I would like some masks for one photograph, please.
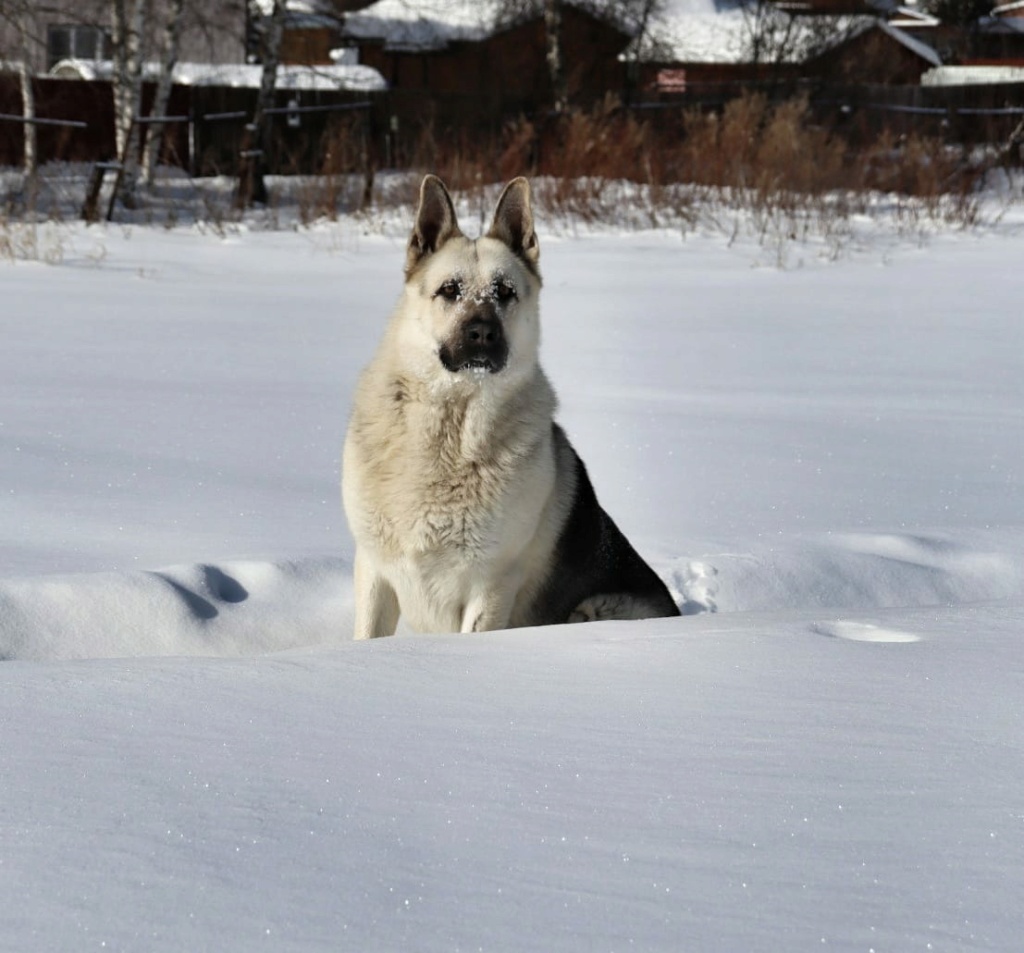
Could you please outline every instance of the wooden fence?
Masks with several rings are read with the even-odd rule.
[[[437,96],[399,90],[378,94],[326,91],[277,91],[268,170],[284,174],[365,171],[368,155],[376,165],[400,168],[423,157],[422,143],[433,135],[481,145],[498,142],[503,124],[521,114],[521,103],[496,100],[494,93]],[[846,132],[852,139],[873,137],[886,128],[899,135],[914,132],[940,137],[954,143],[1003,143],[1024,116],[1024,82],[974,86],[841,86],[802,82],[762,87],[749,83],[690,84],[685,92],[630,102],[629,107],[648,118],[659,132],[682,135],[682,112],[689,108],[716,109],[745,90],[759,87],[776,99],[804,91],[819,121]],[[175,86],[166,112],[188,118],[167,128],[163,160],[197,175],[236,174],[244,123],[255,107],[255,89]],[[47,79],[35,80],[38,116],[86,123],[85,127],[38,126],[39,160],[108,161],[115,159],[112,91],[109,82]],[[0,165],[19,166],[22,154],[22,125],[16,121],[0,121]],[[0,74],[0,113],[16,117],[22,109],[16,75]],[[143,115],[148,111],[154,89],[144,88]],[[346,109],[369,101],[367,109]]]

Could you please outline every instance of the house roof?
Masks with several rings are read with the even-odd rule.
[[[341,31],[349,40],[383,42],[385,49],[423,52],[443,49],[453,42],[483,40],[515,23],[542,14],[543,6],[540,0],[525,0],[509,13],[509,5],[501,0],[380,0],[358,11],[346,14]],[[594,12],[594,0],[562,0],[565,4]],[[617,25],[627,36],[630,32],[628,25],[621,23]]]
[[[376,69],[363,65],[328,65],[314,67],[290,65],[278,65],[276,87],[282,90],[331,91],[346,90],[368,92],[380,91],[388,88],[385,80]],[[263,66],[243,64],[208,64],[180,62],[175,65],[173,79],[175,84],[197,86],[223,86],[245,88],[259,88]],[[66,59],[57,63],[50,71],[50,75],[59,78],[91,80],[110,80],[113,74],[113,63],[108,60],[88,60]],[[155,81],[161,66],[153,61],[145,64],[143,74],[145,79]]]
[[[293,28],[314,27],[336,27],[340,18],[327,0],[286,0],[285,9],[285,16],[287,25]],[[273,11],[274,0],[252,0],[259,13],[269,17]]]
[[[655,44],[638,55],[641,60],[686,63],[744,63],[753,60],[755,34],[759,27],[749,6],[741,0],[669,0],[664,16],[658,25]],[[761,60],[798,63],[821,54],[869,30],[877,28],[933,66],[941,63],[934,49],[884,19],[868,15],[795,15],[778,12],[780,28],[774,37],[767,33],[768,53],[761,56]],[[637,56],[636,51],[627,50],[626,56]]]
[[[939,67],[943,64],[941,58],[933,47],[889,22],[882,20],[878,20],[875,26],[898,43],[934,67]]]
[[[1024,67],[1010,66],[968,65],[964,66],[945,66],[927,71],[921,77],[921,85],[926,86],[948,86],[979,85],[1003,83],[1024,83]]]
[[[497,0],[380,0],[368,7],[346,16],[342,29],[342,35],[351,39],[383,41],[385,48],[395,50],[415,50],[424,51],[442,49],[455,40],[481,40],[494,32],[499,12]]]
[[[624,57],[656,62],[736,64],[755,61],[799,63],[877,22],[870,16],[794,15],[776,9],[778,29],[773,32],[766,19],[757,22],[752,6],[742,0],[668,0],[664,13],[654,28],[653,40],[638,51],[635,47],[626,51]],[[767,51],[755,56],[755,41],[759,33]],[[762,11],[762,17],[774,15],[772,11]]]
[[[666,0],[658,20],[651,25],[651,36],[635,39],[622,58],[656,62],[697,63],[742,63],[751,61],[755,27],[749,4],[742,0]],[[482,40],[510,21],[501,19],[502,0],[380,0],[364,9],[347,15],[341,33],[351,40],[381,41],[388,50],[428,51],[442,49],[455,40]],[[933,65],[939,65],[934,49],[874,16],[839,16],[817,15],[788,18],[786,40],[769,59],[799,63],[875,26]],[[578,5],[587,8],[585,0]]]

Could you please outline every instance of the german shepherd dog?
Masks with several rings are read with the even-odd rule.
[[[404,289],[375,355],[359,380],[344,449],[342,498],[355,543],[355,639],[393,635],[401,613],[416,631],[469,632],[580,621],[675,616],[680,612],[662,581],[637,553],[598,502],[584,466],[554,417],[557,397],[539,364],[539,252],[527,179],[517,178],[504,187],[489,233],[475,241],[463,236],[448,189],[430,174],[422,182],[418,209],[407,251]]]

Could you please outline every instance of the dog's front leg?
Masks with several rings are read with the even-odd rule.
[[[509,624],[514,596],[514,592],[501,590],[492,590],[469,600],[464,611],[460,631],[464,633],[488,631],[507,628]]]
[[[354,569],[355,603],[355,627],[354,638],[358,640],[394,635],[399,616],[399,604],[397,596],[393,588],[367,559],[357,551]]]

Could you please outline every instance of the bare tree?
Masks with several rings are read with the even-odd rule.
[[[922,8],[939,19],[945,27],[952,28],[952,44],[957,58],[962,59],[977,55],[976,48],[980,19],[990,13],[994,5],[993,0],[926,0]]]
[[[286,9],[286,0],[273,0],[269,14],[264,14],[262,10],[254,11],[253,26],[256,34],[262,68],[261,81],[254,113],[243,134],[240,151],[238,182],[235,197],[235,208],[243,209],[255,203],[265,203],[267,199],[265,179],[270,142],[270,117],[266,114],[273,102]],[[255,0],[250,0],[251,6],[260,6]]]
[[[164,25],[159,75],[151,115],[155,117],[165,116],[170,96],[173,80],[173,72],[178,60],[183,23],[185,0],[169,0]],[[156,167],[163,144],[166,125],[158,121],[149,125],[142,162],[143,180],[148,187],[153,187]]]
[[[29,0],[3,0],[0,4],[0,21],[7,45],[13,54],[18,76],[22,104],[23,154],[23,169],[28,180],[33,180],[38,170],[38,160],[35,95],[32,79],[33,71],[32,66],[38,40],[34,27],[34,4]]]
[[[562,0],[544,0],[544,20],[546,43],[546,60],[552,88],[553,109],[556,114],[563,114],[568,108],[568,92],[562,51],[561,34],[562,12]]]
[[[37,147],[35,98],[30,64],[32,59],[29,3],[25,0],[16,5],[15,20],[18,37],[19,55],[18,64],[19,82],[22,100],[23,128],[23,166],[26,177],[30,180],[30,190],[38,170],[38,151]]]
[[[565,112],[569,107],[567,72],[562,43],[562,12],[566,3],[616,25],[632,38],[628,54],[638,58],[646,55],[658,45],[657,28],[666,8],[666,0],[496,0],[495,24],[510,24],[543,14],[546,45],[546,61],[552,89],[552,105],[556,113]]]
[[[134,208],[137,202],[136,193],[139,168],[139,151],[141,123],[137,122],[141,109],[144,51],[143,39],[149,16],[149,0],[112,0],[113,88],[115,111],[115,131],[117,151],[122,167],[119,177],[119,197],[126,208]]]
[[[796,64],[823,53],[847,39],[872,22],[869,17],[801,14],[780,7],[772,0],[745,0],[742,7],[745,21],[745,54],[748,62],[771,67],[776,79],[786,64]]]

